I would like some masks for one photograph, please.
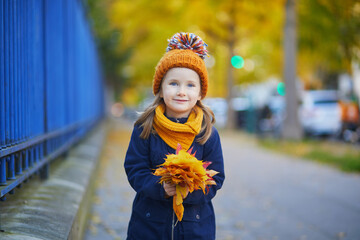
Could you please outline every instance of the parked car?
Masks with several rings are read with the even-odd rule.
[[[302,103],[300,107],[299,112],[300,121],[304,130],[305,134],[310,135],[338,135],[341,130],[341,109],[338,100],[337,90],[313,90],[311,91],[305,91],[302,96]]]

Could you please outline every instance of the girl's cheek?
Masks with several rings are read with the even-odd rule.
[[[200,90],[198,89],[193,89],[191,92],[196,95],[200,95]]]

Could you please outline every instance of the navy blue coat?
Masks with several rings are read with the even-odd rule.
[[[135,126],[131,138],[127,152],[124,165],[129,182],[132,187],[136,192],[136,196],[133,203],[132,213],[128,228],[128,240],[166,240],[171,239],[173,213],[172,206],[172,198],[165,198],[165,192],[162,186],[159,182],[160,177],[152,175],[157,166],[164,162],[165,155],[175,153],[175,150],[170,147],[157,135],[151,134],[149,138],[145,140],[140,138],[142,128]],[[201,189],[190,193],[183,201],[184,211],[183,220],[177,224],[174,230],[174,239],[204,239],[208,240],[215,239],[215,216],[213,207],[211,200],[222,186],[225,177],[224,172],[222,149],[218,132],[213,126],[211,138],[203,145],[196,142],[196,138],[192,145],[198,160],[209,161],[213,163],[207,168],[220,172],[213,177],[217,184],[216,186],[210,186],[208,193],[204,195]],[[186,118],[181,120],[182,123],[186,122]]]

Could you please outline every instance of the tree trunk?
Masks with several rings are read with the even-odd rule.
[[[285,20],[284,39],[284,76],[286,91],[285,99],[286,101],[286,116],[284,122],[282,134],[283,138],[297,140],[301,139],[303,134],[302,129],[299,122],[298,113],[298,99],[296,85],[296,73],[297,75],[296,66],[297,41],[296,30],[296,9],[295,4],[296,0],[287,0],[285,8],[286,16]]]

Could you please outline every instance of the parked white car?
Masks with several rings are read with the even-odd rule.
[[[299,114],[301,123],[306,134],[311,135],[336,135],[340,133],[341,129],[341,110],[340,106],[338,102],[338,96],[336,90],[314,90],[310,91],[305,91],[302,96],[302,102]]]

